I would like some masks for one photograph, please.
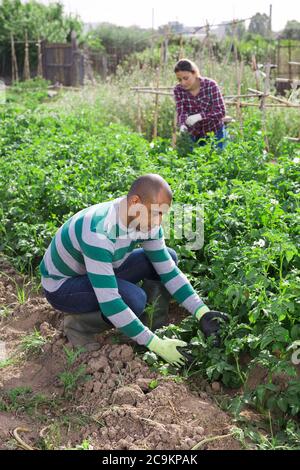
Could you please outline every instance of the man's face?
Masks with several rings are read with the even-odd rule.
[[[158,193],[155,200],[142,202],[139,196],[134,196],[131,200],[128,205],[128,214],[131,220],[129,225],[137,230],[146,233],[157,228],[161,225],[163,215],[167,213],[169,210],[172,202],[169,195],[163,190]]]

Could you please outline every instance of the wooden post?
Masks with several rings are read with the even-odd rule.
[[[91,84],[95,85],[96,81],[95,83],[94,71],[92,65],[92,60],[90,55],[89,50],[87,46],[85,46],[83,47],[84,67],[84,81],[88,80]]]
[[[234,20],[232,24],[233,40],[233,49],[235,61],[236,65],[238,62],[238,58],[237,41],[237,36],[236,31],[237,33],[237,24],[235,20]]]
[[[151,50],[150,59],[150,63],[151,67],[153,67],[154,61],[154,8],[152,8],[152,21],[151,38],[151,47],[150,45]]]
[[[29,52],[28,35],[26,30],[25,33],[25,45],[24,58],[24,62],[23,77],[25,81],[29,80],[30,78],[30,71],[29,56]]]
[[[173,127],[172,140],[172,147],[174,148],[176,147],[177,137],[177,113],[175,108],[173,123]]]
[[[107,55],[102,55],[102,77],[105,81],[107,79],[108,73],[108,59]]]
[[[15,51],[14,38],[12,32],[11,34],[11,52],[12,70],[12,82],[16,81],[17,83],[19,80],[18,67],[16,55]]]
[[[158,124],[158,118],[159,100],[159,96],[158,92],[155,96],[154,118],[153,137],[153,139],[157,138]],[[160,74],[160,69],[158,66],[157,71],[156,88],[159,88]]]
[[[163,46],[163,61],[164,67],[166,67],[168,62],[168,43],[169,39],[168,34],[166,34],[164,39]]]
[[[270,75],[271,65],[269,62],[265,67],[266,73],[264,87],[264,95],[262,95],[260,106],[260,109],[262,113],[262,126],[265,133],[265,139],[266,149],[268,152],[269,148],[269,143],[267,135],[266,116],[266,99],[269,94],[270,90]]]
[[[289,78],[291,81],[293,77],[292,76],[292,70],[291,63],[292,57],[291,46],[291,42],[289,39],[288,48],[288,66],[289,74]]]
[[[235,20],[234,20],[232,24],[233,38],[233,48],[235,63],[236,72],[237,84],[237,95],[239,96],[241,93],[241,65],[239,62],[237,46],[236,42],[237,40],[237,33],[236,35],[237,24]],[[236,108],[237,117],[240,123],[241,123],[241,116],[240,99],[238,98],[237,97]]]
[[[238,60],[236,64],[237,80],[237,94],[238,96],[236,104],[237,118],[238,118],[241,125],[241,130],[242,128],[242,115],[239,96],[241,95],[241,88],[243,71],[244,65],[242,60],[239,64]]]
[[[181,33],[180,38],[180,44],[179,59],[180,61],[183,57],[184,59],[184,49],[183,36]]]
[[[254,73],[255,77],[256,85],[256,89],[259,90],[260,88],[259,78],[259,74],[256,59],[256,57],[253,53],[252,58],[252,69]]]
[[[160,47],[160,67],[164,62],[164,39],[162,39]]]
[[[38,77],[42,77],[43,75],[42,57],[42,52],[41,41],[39,37],[37,42],[38,58],[37,75]]]
[[[137,129],[138,133],[142,133],[142,122],[141,107],[140,96],[140,92],[137,92],[137,118],[138,120],[137,125]]]
[[[211,44],[210,33],[210,26],[208,22],[206,22],[206,28],[205,26],[206,31],[206,35],[205,40],[206,46],[208,53],[208,63],[209,67],[208,68],[209,72],[208,75],[210,76],[214,76],[214,66],[213,53]]]

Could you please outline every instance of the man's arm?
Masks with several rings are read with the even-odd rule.
[[[222,312],[216,311],[211,311],[204,303],[195,291],[186,277],[175,264],[166,247],[163,235],[163,231],[160,226],[158,238],[154,240],[144,241],[143,247],[147,256],[152,263],[155,269],[160,276],[161,280],[172,296],[198,320],[202,331],[206,337],[213,335],[215,336],[214,345],[219,347],[220,343],[220,322],[224,322],[228,321],[228,316]]]
[[[141,345],[146,345],[154,336],[152,332],[139,320],[135,314],[123,300],[119,293],[117,281],[114,272],[112,264],[114,251],[114,242],[104,235],[91,229],[92,224],[95,214],[92,208],[85,216],[77,221],[75,225],[76,236],[82,252],[87,273],[93,288],[99,304],[99,308],[105,317],[109,319],[114,326]]]
[[[117,281],[113,271],[112,262],[112,255],[109,250],[97,249],[95,251],[89,247],[88,254],[84,256],[85,263],[88,271],[88,275],[93,287],[98,300],[101,311],[113,324],[117,328],[130,338],[134,339],[137,343],[145,346],[150,350],[157,354],[168,362],[179,365],[184,364],[184,357],[177,351],[177,347],[186,345],[187,344],[179,340],[166,338],[161,339],[153,333],[139,320],[131,309],[126,304],[122,299],[118,291]]]
[[[146,255],[159,275],[162,282],[170,293],[175,299],[180,304],[185,308],[193,315],[199,312],[204,313],[210,310],[195,291],[187,278],[177,266],[170,255],[165,243],[162,227],[159,230],[158,238],[154,240],[145,240],[142,245]]]
[[[94,259],[85,255],[84,259],[89,279],[92,285],[99,303],[99,307],[104,316],[111,321],[111,323],[123,333],[137,342],[138,344],[145,345],[151,340],[154,335],[138,318],[135,314],[123,300],[119,294],[117,282],[112,265],[112,257],[110,252],[105,253],[102,248],[101,251],[95,250]]]

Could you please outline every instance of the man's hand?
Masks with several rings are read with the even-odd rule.
[[[216,336],[214,343],[215,347],[220,345],[220,338],[219,336],[221,323],[229,320],[227,314],[217,311],[210,311],[207,306],[202,306],[196,311],[195,316],[199,319],[200,327],[206,338],[212,335]]]
[[[162,339],[155,335],[154,336],[147,345],[149,350],[154,352],[161,357],[167,362],[180,366],[184,364],[185,360],[184,356],[178,352],[177,347],[182,347],[188,345],[183,341],[175,339],[170,339],[165,337]]]
[[[186,123],[187,126],[191,126],[195,125],[195,124],[203,119],[201,115],[202,114],[193,114],[195,115],[191,115],[187,118]]]

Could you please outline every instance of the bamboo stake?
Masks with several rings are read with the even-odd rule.
[[[184,59],[184,50],[183,39],[183,35],[181,35],[180,38],[180,44],[179,59],[180,61],[183,57]]]
[[[266,114],[265,110],[266,106],[266,96],[269,94],[270,90],[270,76],[271,64],[267,63],[265,69],[266,67],[266,73],[264,85],[264,94],[261,99],[260,105],[260,109],[262,113],[262,126],[265,134],[264,136],[266,148],[267,151],[269,151],[269,143],[267,135]]]
[[[170,31],[170,26],[168,26],[167,29],[163,43],[163,61],[164,67],[167,66],[168,62],[168,47]]]
[[[175,108],[173,123],[173,127],[172,140],[172,147],[174,148],[176,147],[177,137],[177,113]]]
[[[28,35],[26,30],[25,33],[25,47],[24,58],[24,62],[23,77],[25,81],[29,80],[30,78],[30,71],[29,56],[29,52]]]
[[[225,94],[224,99],[228,99],[243,98],[249,98],[258,97],[257,93],[250,93],[252,94],[248,94],[232,95],[226,95]]]
[[[151,89],[151,90],[156,89],[153,86],[147,86],[141,87],[143,86],[139,86],[135,87],[132,87],[129,89],[134,90],[146,90]],[[163,86],[158,86],[160,87],[156,88],[158,90],[169,89],[173,89],[173,87],[169,86],[171,87]]]
[[[255,89],[249,88],[248,87],[248,91],[252,92],[257,94],[257,96],[262,96],[264,93],[261,91]]]
[[[156,93],[155,99],[154,118],[153,136],[153,140],[157,138],[158,120],[158,116],[159,100],[159,93]],[[158,67],[157,70],[157,76],[156,83],[157,87],[159,87],[160,75],[160,67]]]
[[[242,116],[240,103],[241,87],[242,80],[243,66],[243,62],[238,62],[236,63],[237,81],[237,90],[238,98],[237,96],[236,106],[237,116],[242,127]]]
[[[169,92],[161,92],[154,89],[153,90],[149,90],[137,91],[138,95],[139,93],[146,94],[151,94],[160,95],[173,96],[173,93]]]
[[[264,110],[266,102],[266,99],[269,92],[270,85],[269,81],[269,78],[270,68],[268,63],[266,66],[266,74],[264,86],[264,94],[261,95],[260,108],[264,117],[264,121],[265,119]]]
[[[164,62],[164,38],[161,42],[160,49],[160,64],[163,64]]]
[[[263,106],[266,108],[300,108],[300,105],[286,106],[288,105],[282,104],[275,104],[267,103]],[[243,107],[261,107],[261,104],[257,103],[254,103],[240,102],[240,106]],[[225,102],[227,106],[236,106],[236,102],[232,101],[227,101],[229,102]]]
[[[12,32],[11,34],[11,51],[12,69],[12,79],[13,83],[14,81],[18,82],[19,80],[18,67],[15,50],[14,39]]]
[[[236,28],[237,24],[234,20],[232,25],[233,39],[233,47],[235,62],[236,71],[237,87],[237,95],[239,96],[241,93],[241,85],[240,66],[238,57],[238,53],[236,43]],[[240,101],[238,97],[236,104],[236,111],[237,117],[241,126],[241,116]]]
[[[225,104],[229,106],[237,106],[236,98],[249,97],[256,98],[269,97],[273,95],[265,95],[262,93],[260,94],[238,95],[234,95],[224,96],[225,100]],[[169,92],[160,91],[153,88],[154,89],[149,89],[139,90],[133,89],[136,93],[140,94],[152,94],[166,96],[173,96],[173,93]],[[265,106],[266,107],[299,108],[300,105],[289,103],[288,104],[284,102],[283,104],[276,104],[266,103]],[[258,103],[246,102],[240,102],[240,107],[258,107],[262,106]],[[232,99],[229,102],[228,98]]]
[[[213,53],[211,44],[210,33],[210,26],[208,22],[206,22],[206,28],[205,26],[206,33],[205,42],[207,47],[208,53],[208,62],[209,76],[213,76],[215,75],[214,70],[214,66]]]
[[[137,127],[138,133],[142,133],[141,116],[141,108],[140,97],[140,93],[138,93],[137,100],[137,111],[138,117],[137,115],[138,120]]]
[[[254,55],[252,55],[252,69],[254,72],[256,84],[256,88],[259,89],[260,86],[259,81],[259,73],[256,60],[256,56]]]
[[[293,104],[293,103],[285,99],[281,98],[278,97],[270,94],[264,95],[264,93],[260,92],[259,91],[254,89],[248,88],[249,91],[252,91],[261,94],[261,96],[266,96],[264,97],[269,98],[279,102],[282,103],[287,104],[285,105],[289,107],[294,105]]]
[[[288,107],[293,107],[293,103],[290,102],[286,100],[273,95],[268,95],[269,98],[279,102],[282,103],[283,103]]]
[[[37,46],[38,50],[38,60],[37,75],[38,77],[42,77],[43,75],[42,58],[42,51],[40,38],[38,38]]]
[[[143,93],[144,92],[160,92],[160,90],[173,90],[173,86],[167,87],[169,86],[161,86],[157,88],[155,88],[152,86],[146,86],[144,87],[131,87],[130,90]],[[262,94],[264,94],[261,92],[252,92],[254,93],[236,95],[238,94],[230,95],[224,95],[225,100],[226,99],[243,98],[258,97]]]

